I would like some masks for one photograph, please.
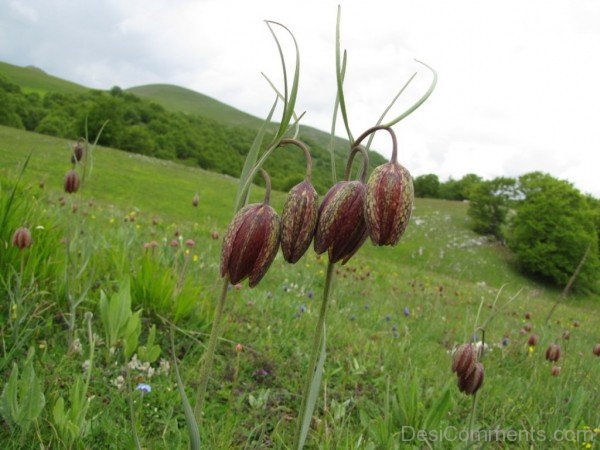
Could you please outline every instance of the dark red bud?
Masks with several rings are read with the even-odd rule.
[[[30,231],[26,227],[21,227],[16,230],[13,236],[12,242],[14,246],[22,250],[30,247],[32,243],[32,239]]]
[[[546,352],[545,359],[552,362],[556,362],[560,359],[561,353],[561,349],[559,345],[555,344],[550,344]]]
[[[84,145],[82,141],[78,141],[73,147],[73,149],[71,157],[71,162],[74,164],[82,160],[84,153]]]
[[[559,376],[561,371],[561,367],[557,366],[553,366],[551,370],[552,377],[553,376]]]
[[[531,346],[536,346],[539,340],[539,338],[537,335],[533,334],[529,337],[528,341],[528,345]]]
[[[453,356],[452,371],[457,373],[457,375],[465,377],[469,375],[474,369],[477,358],[477,353],[473,345],[469,344],[463,344],[456,349]]]
[[[280,243],[281,231],[280,219],[274,209],[266,203],[248,205],[241,209],[235,216],[229,226],[224,239],[221,256],[221,277],[228,277],[231,284],[236,284],[249,277],[249,287],[254,287],[264,276],[275,257]]]
[[[195,241],[191,239],[187,239],[185,242],[185,245],[189,248],[193,248],[195,245]]]
[[[478,391],[481,386],[483,382],[484,376],[484,366],[478,362],[474,365],[474,369],[466,376],[459,376],[458,383],[459,390],[464,393],[468,395],[474,395]]]
[[[318,215],[318,196],[313,186],[308,181],[303,181],[292,188],[285,202],[282,214],[282,230],[281,245],[284,258],[288,263],[296,263],[303,255],[309,247],[314,235],[317,223]]]
[[[525,318],[526,320],[530,320],[531,318],[531,314],[530,312],[526,312],[525,314]]]
[[[314,249],[318,255],[328,250],[330,262],[334,263],[341,260],[343,265],[355,254],[365,241],[368,235],[364,215],[364,209],[366,194],[366,185],[359,181],[342,181],[333,186],[326,195],[319,209],[319,215],[315,237]]]
[[[370,237],[374,244],[379,246],[388,245],[394,246],[398,243],[410,220],[414,198],[414,191],[412,178],[407,169],[395,162],[390,162],[377,167],[372,173],[367,183],[365,210],[366,223]]]
[[[77,192],[77,191],[79,187],[79,177],[76,171],[75,170],[71,170],[66,174],[64,182],[64,188],[65,192],[69,193],[69,194]]]
[[[600,357],[600,343],[598,344],[596,344],[593,349],[593,353],[597,356]]]

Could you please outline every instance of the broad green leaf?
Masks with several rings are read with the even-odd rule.
[[[39,416],[45,405],[45,397],[42,389],[41,382],[37,377],[34,370],[32,361],[30,358],[25,365],[21,381],[21,389],[22,401],[20,407],[18,418],[18,422],[20,426],[25,427],[35,420]]]
[[[19,409],[18,392],[19,391],[18,387],[19,371],[17,363],[13,363],[13,368],[8,381],[4,387],[0,403],[0,411],[5,419],[11,424],[16,423]]]

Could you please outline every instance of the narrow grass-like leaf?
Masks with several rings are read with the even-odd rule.
[[[285,103],[285,97],[280,92],[274,84],[263,71],[261,74],[266,80],[271,87],[275,92],[280,99]],[[295,112],[296,111],[292,111],[292,116],[294,119],[295,131],[293,136],[294,140],[297,136],[299,132],[299,121],[300,119]],[[288,128],[284,134],[284,136],[288,132],[290,128],[288,126]]]
[[[335,133],[337,118],[339,107],[339,94],[336,93],[336,97],[334,105],[334,110],[332,120],[331,130],[330,137],[329,148],[331,159],[332,179],[332,183],[335,184],[337,183],[337,176],[335,158]],[[345,77],[347,59],[346,58],[346,53],[344,53],[341,69],[342,84]]]
[[[300,57],[299,48],[295,37],[291,31],[287,27],[280,23],[273,21],[266,21],[273,36],[276,41],[283,67],[284,79],[284,93],[285,103],[282,118],[277,136],[279,138],[283,137],[285,133],[294,112],[298,89],[300,69]],[[280,43],[270,24],[278,25],[288,32],[294,42],[295,50],[295,69],[291,89],[288,94],[287,71],[285,61]]]
[[[171,353],[174,366],[177,385],[179,393],[180,394],[186,420],[190,441],[190,448],[193,450],[200,450],[201,446],[200,435],[198,425],[195,419],[194,413],[187,396],[185,390],[180,374],[174,344],[174,329],[172,323],[170,326],[170,333]]]
[[[379,126],[383,121],[383,120],[389,111],[411,82],[416,76],[418,72],[415,72],[402,87],[383,112],[379,118],[375,126]],[[369,138],[365,147],[367,151],[369,150],[373,140],[375,136],[375,133],[372,133]]]
[[[390,127],[396,124],[402,120],[407,117],[420,107],[429,97],[436,87],[438,76],[436,71],[428,65],[418,60],[414,60],[418,63],[423,65],[431,71],[433,75],[433,79],[428,89],[422,97],[409,108],[391,121],[385,124],[385,126]]]
[[[242,207],[247,195],[245,195],[249,188],[248,179],[256,162],[264,137],[267,128],[270,123],[278,101],[276,97],[267,117],[258,132],[246,157],[240,178],[235,204],[235,213]]]
[[[451,389],[454,385],[454,382],[447,384],[441,396],[437,400],[430,408],[426,418],[423,423],[422,429],[438,429],[439,426],[442,419],[452,406],[451,397]]]
[[[324,325],[321,343],[321,348],[318,361],[311,381],[305,410],[301,411],[302,417],[302,424],[298,446],[298,450],[301,450],[304,446],[307,437],[320,388],[326,356],[326,330]]]
[[[349,141],[354,142],[350,129],[348,121],[345,99],[343,91],[342,66],[342,61],[340,43],[340,32],[341,10],[341,6],[338,5],[337,19],[336,24],[336,72],[337,90],[339,102],[339,106],[347,133]],[[343,56],[344,62],[347,58],[347,54],[345,50]]]
[[[3,213],[2,221],[0,227],[0,234],[2,234],[7,221],[9,216],[18,186],[29,163],[30,159],[32,155],[32,152],[30,152],[27,157],[20,171],[16,181],[10,194],[9,199],[5,206]]]

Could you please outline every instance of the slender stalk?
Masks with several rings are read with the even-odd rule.
[[[207,348],[202,359],[202,365],[200,369],[198,380],[198,386],[196,394],[196,402],[194,410],[194,414],[196,418],[197,423],[201,422],[204,401],[209,377],[211,370],[219,334],[220,326],[223,314],[224,306],[227,295],[229,282],[228,278],[225,278],[223,284],[221,295],[215,311],[211,332]]]
[[[472,439],[471,438],[475,415],[476,415],[477,401],[478,397],[476,392],[473,397],[473,402],[471,410],[468,428],[468,431],[467,444],[466,448],[468,448],[470,443]]]
[[[303,418],[305,414],[311,383],[316,367],[320,351],[320,347],[325,321],[326,314],[330,293],[335,263],[329,262],[328,264],[322,301],[319,313],[318,321],[314,335],[309,367],[307,371],[303,390],[301,406],[296,426],[294,443],[294,448],[300,449],[300,442]]]

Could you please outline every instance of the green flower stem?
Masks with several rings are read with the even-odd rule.
[[[221,295],[215,311],[211,332],[207,348],[202,359],[202,365],[199,374],[194,413],[197,423],[200,423],[202,417],[203,407],[208,381],[212,367],[214,356],[219,335],[221,321],[223,316],[223,312],[228,290],[229,282],[228,278],[225,278],[223,284]]]
[[[331,287],[335,263],[329,262],[328,264],[323,295],[323,299],[321,305],[316,329],[314,335],[309,367],[307,371],[303,390],[302,401],[295,430],[294,448],[299,450],[302,425],[302,421],[304,416],[310,390],[311,381],[313,377],[319,357],[321,340],[322,340],[324,325]]]

